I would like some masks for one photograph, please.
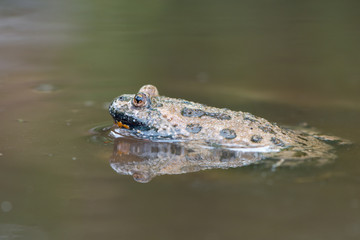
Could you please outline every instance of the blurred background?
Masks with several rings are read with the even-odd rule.
[[[298,240],[319,239],[360,239],[360,151],[357,143],[360,139],[360,28],[359,1],[351,0],[340,1],[324,0],[301,1],[263,0],[257,1],[175,0],[133,1],[111,0],[62,0],[0,0],[0,239],[214,239],[293,239]],[[106,108],[112,99],[124,93],[135,93],[144,84],[156,84],[161,95],[182,98],[214,106],[249,112],[280,124],[294,126],[305,122],[326,134],[338,136],[354,141],[354,145],[337,149],[338,160],[321,168],[313,166],[279,169],[275,171],[257,166],[226,170],[213,170],[181,175],[161,176],[146,184],[137,183],[131,177],[117,175],[109,165],[113,145],[92,137],[89,129],[113,124]]]

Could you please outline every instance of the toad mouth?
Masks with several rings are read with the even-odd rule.
[[[127,115],[123,113],[114,113],[112,114],[111,114],[115,122],[120,128],[124,128],[132,130],[137,130],[146,131],[150,130],[150,127],[148,126],[143,122],[131,116]]]

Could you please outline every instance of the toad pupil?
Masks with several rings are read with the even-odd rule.
[[[139,107],[143,106],[145,104],[146,96],[145,98],[144,94],[138,94],[134,96],[133,102],[134,106]]]
[[[138,104],[142,103],[143,99],[141,95],[137,95],[135,98],[135,102]]]

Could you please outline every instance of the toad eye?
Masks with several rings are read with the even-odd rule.
[[[146,103],[146,95],[143,93],[139,93],[134,96],[136,97],[134,97],[132,102],[135,107],[141,107],[145,105]]]

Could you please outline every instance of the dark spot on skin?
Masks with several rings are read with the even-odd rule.
[[[206,112],[200,109],[193,109],[185,107],[181,110],[181,114],[186,117],[199,117],[199,118],[203,116],[207,116],[221,120],[230,120],[231,118],[231,116],[226,114],[220,113],[212,113]]]
[[[298,137],[298,138],[304,141],[308,141],[309,140],[303,137],[299,136]]]
[[[188,124],[186,127],[186,131],[190,132],[191,133],[199,133],[202,129],[203,128],[199,125],[201,124]]]
[[[231,118],[231,116],[226,114],[220,113],[209,113],[205,112],[206,116],[207,116],[221,120],[230,120]]]
[[[236,134],[234,130],[230,129],[224,129],[220,131],[220,135],[225,138],[228,139],[232,139],[236,138],[237,135]]]
[[[260,128],[263,132],[268,133],[275,134],[275,131],[268,125],[264,125],[266,126],[259,126],[259,130]]]
[[[251,118],[247,116],[243,118],[245,121],[256,122],[258,122],[258,120]]]
[[[283,147],[285,146],[285,143],[279,139],[274,137],[272,137],[271,139],[271,143],[272,141],[275,145]]]
[[[261,142],[263,138],[259,135],[254,135],[251,137],[251,141],[255,143],[257,143]]]
[[[245,121],[249,121],[255,123],[255,122],[259,122],[254,115],[250,114],[251,113],[246,113],[243,117],[243,118]]]
[[[206,114],[205,113],[203,110],[197,109],[192,109],[185,107],[181,110],[181,114],[186,117],[200,117]]]

